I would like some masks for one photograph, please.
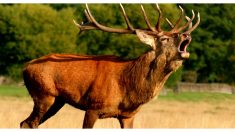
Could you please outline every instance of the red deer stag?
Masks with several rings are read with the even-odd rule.
[[[141,106],[151,100],[153,97],[158,95],[170,74],[179,68],[184,60],[189,58],[189,53],[185,50],[191,41],[190,33],[197,27],[200,21],[200,16],[198,12],[198,21],[192,26],[192,22],[195,16],[192,10],[192,19],[184,15],[184,10],[180,7],[181,11],[181,15],[174,26],[167,18],[167,21],[172,28],[170,31],[163,31],[160,26],[162,19],[162,14],[160,9],[156,3],[156,8],[159,14],[159,18],[155,27],[151,26],[142,4],[141,9],[148,29],[137,29],[132,26],[121,4],[120,3],[121,10],[127,24],[128,28],[124,29],[113,28],[102,25],[97,22],[86,5],[85,13],[88,23],[76,24],[81,31],[90,30],[101,30],[107,32],[127,34],[136,34],[139,39],[144,43],[150,46],[152,49],[135,59],[129,60],[124,60],[118,57],[110,56],[85,56],[69,54],[52,54],[30,61],[25,67],[23,71],[23,76],[25,84],[34,102],[33,110],[29,117],[20,124],[21,128],[36,128],[42,123],[55,114],[67,103],[82,110],[86,111],[83,123],[83,128],[92,128],[97,119],[114,117],[118,119],[122,128],[132,128],[135,115],[140,110]],[[180,27],[180,25],[184,16],[188,21]]]

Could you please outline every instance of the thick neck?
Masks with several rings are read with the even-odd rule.
[[[127,67],[124,71],[122,79],[125,84],[126,88],[126,92],[127,92],[129,96],[130,94],[129,99],[133,101],[133,102],[136,101],[141,104],[141,103],[145,103],[151,99],[153,97],[159,93],[165,82],[169,76],[172,72],[173,71],[167,70],[167,66],[170,63],[167,63],[166,56],[162,53],[161,52],[149,51],[135,60],[132,61]]]

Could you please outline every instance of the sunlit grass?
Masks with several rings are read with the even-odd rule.
[[[220,101],[219,103],[197,102],[192,102],[186,101],[184,102],[180,101],[166,100],[158,99],[158,100],[145,104],[139,112],[138,112],[134,121],[134,128],[235,128],[235,118],[233,118],[235,114],[235,103],[224,102]],[[0,112],[0,128],[19,128],[20,122],[27,118],[31,112],[33,108],[33,104],[32,100],[23,100],[18,98],[12,99],[8,97],[0,100],[1,107]],[[81,128],[85,112],[75,108],[68,105],[65,105],[57,114],[38,127],[41,128]],[[120,128],[120,126],[117,119],[111,118],[99,120],[95,123],[95,128]]]
[[[140,112],[136,116],[134,123],[134,128],[235,128],[235,118],[230,118],[235,115],[235,95],[224,94],[220,93],[199,93],[187,92],[175,94],[169,91],[166,96],[161,96],[160,95],[158,99],[154,99],[150,102],[144,105]],[[0,113],[0,128],[19,128],[19,123],[27,117],[31,112],[33,108],[33,101],[29,96],[27,90],[24,86],[0,86],[0,102],[1,106]],[[58,113],[40,126],[40,128],[81,128],[84,116],[84,111],[75,108],[68,105],[65,105]],[[95,128],[121,128],[117,120],[112,118],[108,118],[110,119],[98,120],[95,124]]]
[[[158,96],[160,97],[158,99],[162,100],[166,100],[183,101],[188,101],[197,102],[201,101],[212,102],[224,101],[233,100],[235,101],[235,94],[231,94],[217,93],[200,92],[184,92],[176,94],[172,92],[168,92],[166,96]]]
[[[0,96],[4,96],[19,97],[25,97],[29,96],[27,89],[23,86],[7,85],[0,85]]]

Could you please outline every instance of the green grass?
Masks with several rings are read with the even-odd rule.
[[[5,85],[0,85],[0,96],[4,96],[19,97],[28,97],[29,95],[27,89],[25,87],[21,86]]]
[[[189,102],[187,101],[196,102],[202,101],[211,102],[228,101],[233,101],[235,104],[235,94],[231,94],[213,93],[208,93],[190,92],[186,92],[175,94],[172,92],[168,92],[167,95],[163,96],[159,96],[157,100],[174,101]],[[6,85],[0,85],[0,96],[9,97],[30,97],[26,88],[22,86]]]
[[[235,103],[235,94],[229,94],[217,93],[195,92],[184,92],[176,94],[175,94],[172,92],[168,92],[166,96],[159,96],[159,98],[157,99],[161,100],[184,101],[198,102],[201,101],[211,102],[226,101],[234,101]]]

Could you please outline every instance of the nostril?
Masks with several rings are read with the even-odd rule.
[[[187,39],[191,39],[191,35],[189,34],[183,34],[183,37]]]
[[[187,36],[186,39],[190,41],[191,40],[191,36]]]

